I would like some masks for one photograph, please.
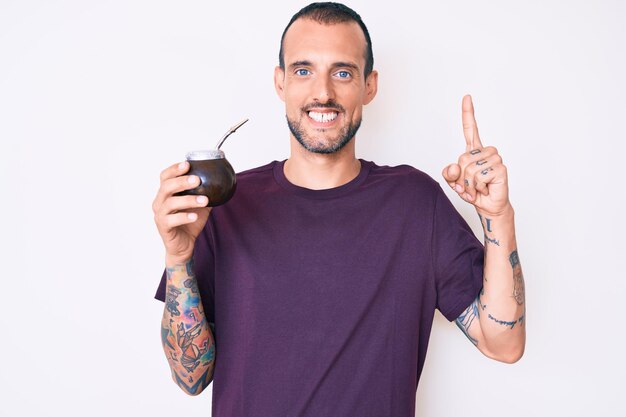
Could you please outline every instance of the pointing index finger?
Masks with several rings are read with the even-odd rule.
[[[476,122],[474,115],[474,109],[471,96],[469,95],[464,95],[462,102],[462,122],[464,134],[466,142],[466,151],[470,151],[477,148],[483,148],[480,139]]]

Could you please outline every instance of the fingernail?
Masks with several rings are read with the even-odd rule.
[[[454,187],[455,191],[459,193],[463,191],[463,189],[460,185],[456,184]]]
[[[472,201],[473,201],[473,197],[468,193],[465,193],[464,195],[467,200]]]
[[[188,219],[194,221],[197,219],[197,214],[195,213],[188,213]]]
[[[185,168],[186,164],[186,162],[184,161],[180,163],[179,162],[178,168],[181,170]]]
[[[192,184],[196,183],[196,176],[191,175],[191,176],[188,177],[188,181],[191,185]]]
[[[196,199],[199,204],[204,205],[208,202],[208,198],[205,196],[198,196]]]

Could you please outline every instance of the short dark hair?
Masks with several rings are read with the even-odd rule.
[[[366,42],[364,74],[366,78],[372,71],[374,62],[371,38],[367,29],[359,14],[350,8],[340,3],[328,2],[318,2],[310,4],[302,9],[293,16],[282,34],[279,55],[279,65],[281,69],[285,69],[283,44],[285,36],[291,25],[297,20],[301,18],[307,18],[323,24],[334,24],[354,21],[359,25],[363,32]]]

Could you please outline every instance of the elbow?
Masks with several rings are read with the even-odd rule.
[[[524,349],[520,349],[522,350],[514,351],[513,353],[505,355],[498,359],[501,362],[508,364],[513,364],[517,362],[522,358],[524,351]]]
[[[482,344],[482,349],[480,349],[481,345],[479,343],[479,348],[483,354],[491,359],[508,364],[513,364],[519,361],[523,357],[525,350],[525,339],[524,335],[521,337],[513,340],[509,340],[505,343],[491,344],[491,346],[487,343]]]
[[[525,347],[522,343],[522,345],[514,348],[508,349],[505,351],[497,352],[499,353],[485,354],[490,358],[503,363],[508,364],[513,364],[519,361],[522,357],[524,353]]]
[[[181,390],[186,394],[190,396],[196,396],[202,393],[207,386],[212,382],[213,378],[212,370],[212,366],[208,369],[207,369],[200,379],[199,379],[194,383],[190,384],[186,381],[182,380],[176,373],[177,372],[172,372],[172,379]]]
[[[175,376],[173,379],[176,384],[181,390],[183,392],[189,396],[196,396],[202,393],[208,384],[203,384],[203,383],[195,385],[190,386],[186,384],[181,381]]]
[[[179,386],[182,392],[190,396],[194,397],[199,395],[204,390],[202,389],[198,389],[198,390],[193,392],[189,391],[183,387],[181,387]]]
[[[186,394],[189,396],[193,396],[193,397],[197,396],[203,392],[204,391],[204,387],[201,387],[197,389],[198,390],[192,392],[187,390],[186,389],[181,387],[181,390]]]

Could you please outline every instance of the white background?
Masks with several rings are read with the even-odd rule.
[[[223,150],[238,171],[288,157],[288,138],[282,102],[275,96],[272,81],[282,30],[292,15],[306,2],[28,1],[0,1],[0,159],[2,246],[0,337],[0,416],[210,415],[211,391],[189,398],[172,383],[158,333],[163,304],[152,299],[163,267],[163,249],[152,219],[151,204],[162,168],[182,159],[187,150],[212,146],[228,127],[245,116],[251,121],[227,141]],[[358,156],[383,164],[412,164],[441,181],[440,170],[465,150],[459,114],[462,95],[472,93],[483,143],[497,146],[509,169],[512,202],[516,208],[519,250],[526,278],[528,343],[524,359],[512,366],[485,359],[454,326],[438,315],[417,397],[418,416],[625,416],[624,387],[626,342],[622,302],[625,294],[624,127],[626,108],[626,5],[618,1],[434,1],[414,3],[391,1],[351,1],[370,29],[380,81],[378,98],[367,107],[357,142]],[[477,233],[480,227],[472,208],[450,193],[452,200]]]

